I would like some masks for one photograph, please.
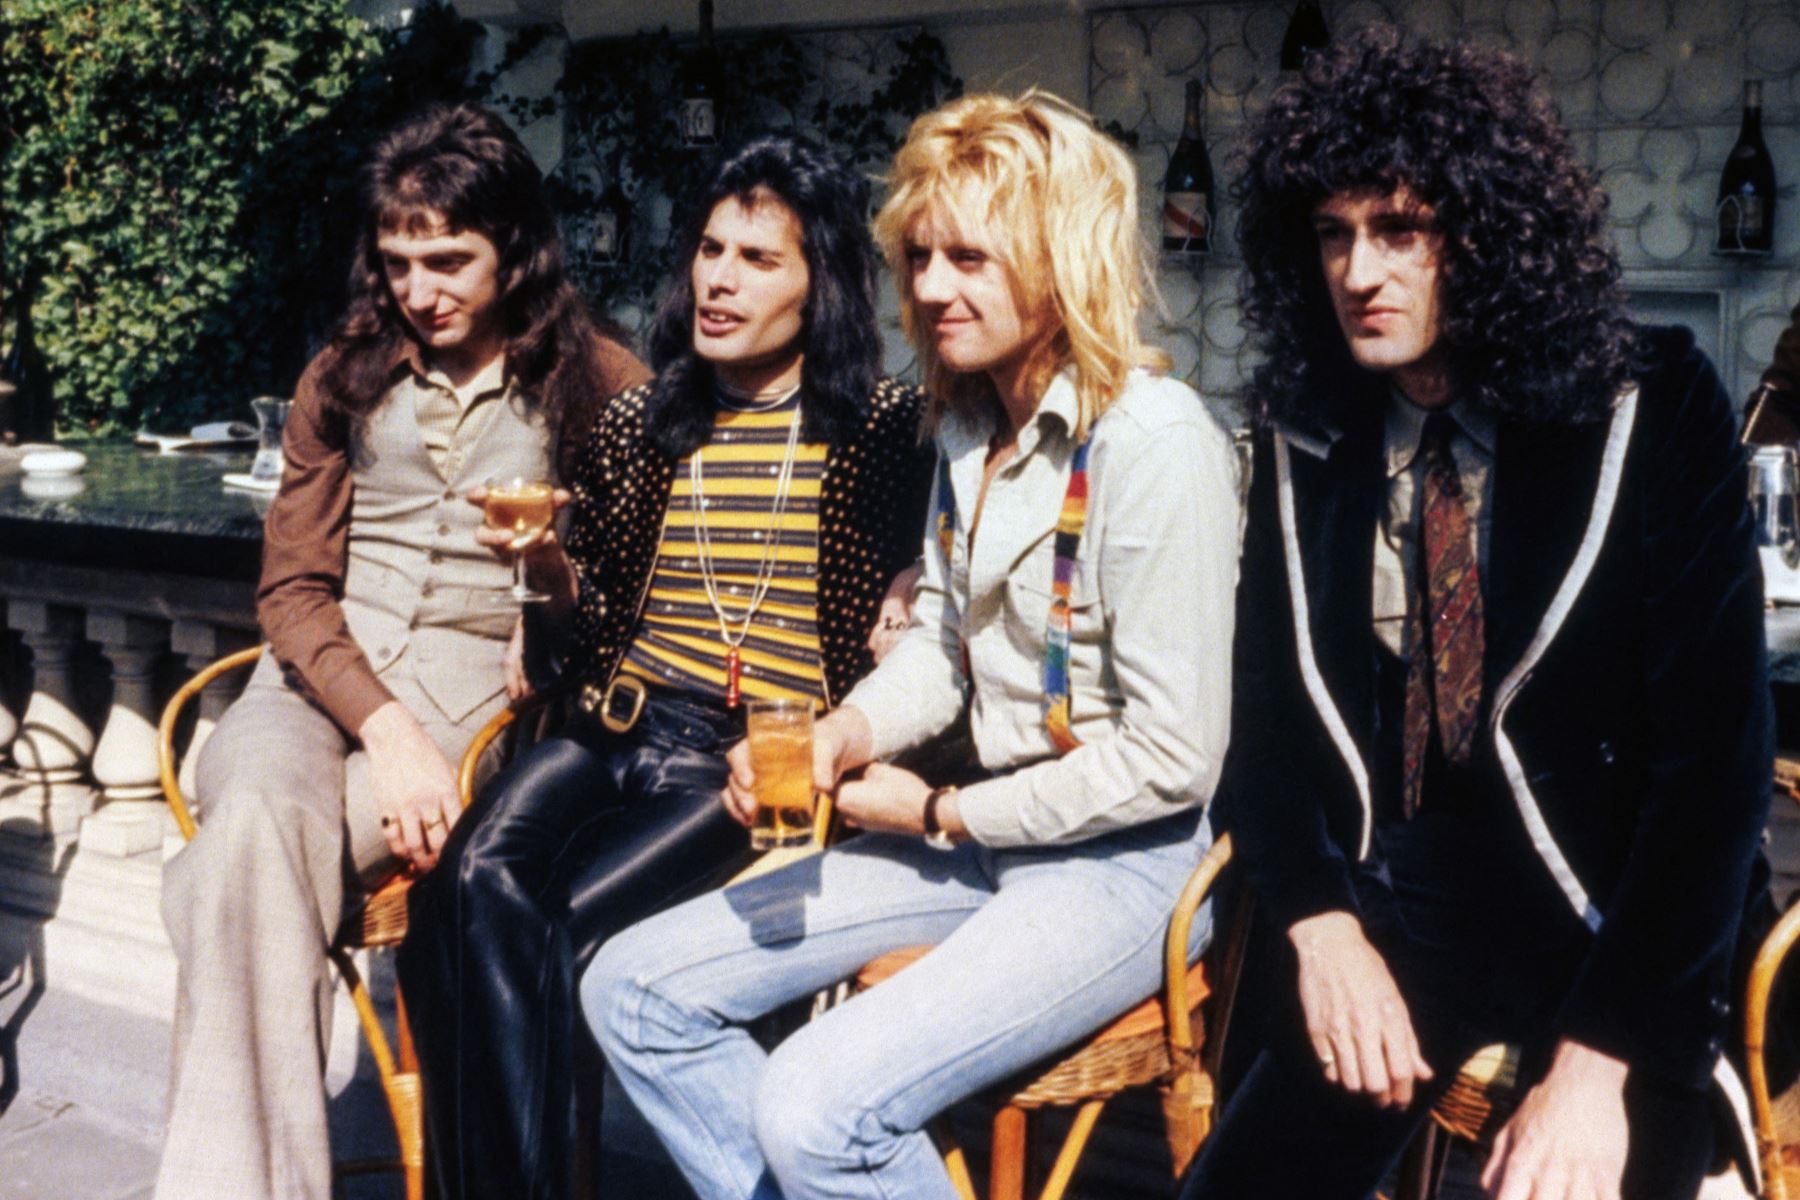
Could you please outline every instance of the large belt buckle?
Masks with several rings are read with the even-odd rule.
[[[634,727],[641,715],[647,699],[647,689],[643,681],[634,676],[621,674],[614,677],[603,693],[591,685],[583,689],[583,706],[598,716],[604,728],[616,734],[624,734]]]

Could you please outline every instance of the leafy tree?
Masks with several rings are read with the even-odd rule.
[[[241,415],[250,396],[287,392],[338,307],[354,205],[354,170],[370,138],[416,104],[471,94],[468,66],[480,30],[437,6],[420,9],[405,28],[384,31],[357,18],[343,0],[0,0],[0,117],[14,136],[0,171],[0,217],[5,223],[5,295],[10,306],[25,279],[42,279],[32,305],[39,344],[52,369],[62,428],[109,435],[147,423],[169,429],[212,415]]]

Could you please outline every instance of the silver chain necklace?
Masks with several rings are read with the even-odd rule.
[[[713,563],[710,535],[705,518],[706,501],[702,460],[704,448],[695,450],[690,458],[691,518],[703,587],[718,624],[721,638],[727,648],[727,706],[738,704],[742,664],[740,648],[747,638],[753,619],[772,585],[778,558],[782,521],[786,510],[796,458],[801,415],[796,404],[776,485],[768,532],[750,596],[741,614],[727,612]]]

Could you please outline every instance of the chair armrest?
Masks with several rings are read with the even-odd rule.
[[[1779,1153],[1765,1053],[1769,1003],[1775,983],[1795,942],[1800,939],[1800,906],[1795,906],[1785,913],[1764,940],[1753,962],[1747,988],[1744,1031],[1748,1077],[1758,1149],[1769,1177],[1779,1176]]]
[[[174,746],[174,736],[181,712],[187,703],[223,674],[253,664],[266,648],[260,644],[226,656],[207,665],[179,688],[164,707],[159,723],[157,748],[160,784],[184,839],[190,841],[198,830],[185,797],[181,794],[178,781],[178,764]]]
[[[789,847],[778,847],[764,852],[725,883],[727,887],[747,881],[818,853],[838,840],[841,830],[834,826],[834,802],[830,793],[818,793],[813,823],[813,839],[810,843]]]
[[[462,807],[466,809],[474,799],[474,788],[482,758],[495,741],[522,717],[541,714],[553,703],[563,698],[568,689],[561,687],[551,687],[511,704],[497,713],[479,730],[462,755],[458,770],[458,789]]]
[[[1188,1015],[1192,1009],[1188,991],[1188,973],[1187,950],[1192,924],[1198,909],[1231,859],[1233,853],[1231,836],[1227,833],[1220,836],[1194,871],[1177,899],[1170,921],[1165,949],[1166,1009],[1171,1051],[1177,1058],[1193,1052],[1194,1048]]]
[[[1775,787],[1787,793],[1790,798],[1800,804],[1800,759],[1779,751],[1773,758],[1773,777]]]

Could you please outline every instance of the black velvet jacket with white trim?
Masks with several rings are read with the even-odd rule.
[[[1483,582],[1487,616],[1486,721],[1477,754],[1485,786],[1518,812],[1523,828],[1520,886],[1554,881],[1568,899],[1567,918],[1594,931],[1586,958],[1563,1003],[1557,1032],[1694,1087],[1711,1074],[1730,1026],[1732,965],[1741,921],[1766,875],[1757,854],[1770,796],[1773,732],[1764,643],[1760,573],[1730,399],[1686,330],[1647,332],[1649,365],[1611,423],[1554,429],[1502,422],[1496,456],[1490,560]],[[1262,905],[1280,928],[1328,909],[1358,910],[1350,872],[1368,850],[1370,759],[1377,705],[1370,607],[1373,533],[1383,487],[1379,401],[1359,424],[1319,443],[1259,434],[1240,582],[1231,746],[1217,816],[1234,833]]]
[[[875,386],[856,436],[829,450],[821,483],[819,543],[818,625],[829,700],[839,700],[873,664],[866,643],[888,583],[920,554],[933,462],[930,447],[919,437],[924,393],[899,381],[885,378]],[[656,385],[652,382],[622,393],[608,404],[577,458],[569,483],[573,498],[565,544],[579,582],[572,648],[565,657],[566,673],[576,681],[604,685],[611,680],[636,632],[656,558],[678,460],[658,450],[647,437],[645,415]]]

